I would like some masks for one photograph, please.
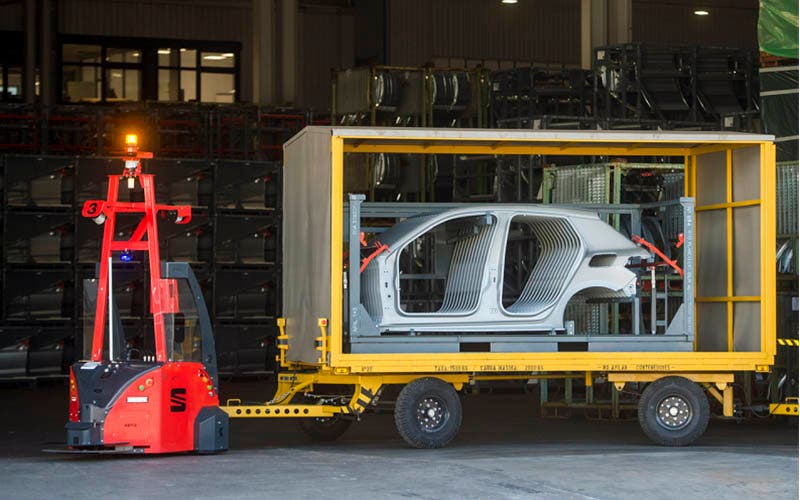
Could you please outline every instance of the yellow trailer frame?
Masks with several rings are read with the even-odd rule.
[[[285,319],[279,319],[279,361],[286,373],[280,373],[276,397],[264,404],[244,405],[237,399],[222,407],[231,417],[256,418],[297,417],[329,417],[338,413],[360,415],[375,399],[385,384],[404,384],[421,377],[436,377],[459,388],[476,380],[562,378],[566,372],[585,373],[588,385],[594,373],[621,387],[630,382],[651,382],[667,376],[681,376],[697,383],[722,404],[724,416],[733,416],[733,371],[769,371],[776,353],[774,244],[775,240],[775,148],[771,136],[698,132],[642,132],[508,131],[413,129],[389,128],[310,127],[330,132],[330,316],[316,319],[319,330],[316,346],[319,355],[316,363],[291,361],[287,355],[289,338]],[[726,292],[709,296],[695,292],[695,311],[700,304],[719,304],[725,307],[727,322],[726,346],[716,352],[697,350],[690,352],[585,352],[350,354],[343,349],[343,286],[342,269],[344,156],[351,153],[389,153],[483,155],[671,156],[685,159],[685,195],[696,198],[706,186],[699,185],[698,167],[704,154],[725,154],[725,182],[721,200],[696,206],[696,214],[715,211],[725,214]],[[734,278],[734,210],[758,206],[760,254],[758,295],[737,293]],[[745,148],[758,148],[760,186],[757,195],[743,199],[733,193],[742,189],[733,182],[733,156]],[[737,351],[734,336],[734,313],[738,303],[759,304],[759,351]],[[312,390],[318,384],[346,384],[355,387],[347,405],[291,405],[292,397]]]

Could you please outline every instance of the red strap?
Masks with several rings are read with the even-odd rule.
[[[360,268],[360,272],[363,272],[371,261],[381,253],[389,249],[389,246],[376,241],[377,247],[370,255],[363,259],[362,258],[362,263]]]
[[[651,243],[645,240],[638,235],[634,235],[632,238],[633,242],[647,248],[653,253],[659,257],[666,263],[671,267],[678,272],[681,277],[684,277],[684,272],[682,268],[678,266],[676,261],[668,259],[666,255],[662,251],[657,248]]]

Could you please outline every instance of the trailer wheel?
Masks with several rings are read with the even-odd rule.
[[[440,448],[448,444],[456,435],[459,431],[462,419],[462,408],[460,399],[453,386],[439,379],[430,377],[415,380],[406,385],[401,391],[396,401],[394,413],[396,428],[403,439],[410,445],[416,448]]]
[[[352,423],[352,419],[347,419],[339,415],[327,418],[303,418],[298,421],[301,431],[309,437],[312,441],[319,442],[329,442],[334,441],[345,433]]]
[[[649,384],[643,392],[638,405],[638,417],[640,425],[646,435],[656,443],[667,446],[684,446],[690,444],[700,437],[706,430],[710,416],[708,399],[703,390],[695,383],[683,377],[666,377]]]

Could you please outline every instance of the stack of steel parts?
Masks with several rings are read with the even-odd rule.
[[[80,208],[86,200],[103,198],[107,189],[107,174],[119,169],[119,160],[101,157],[0,155],[0,179],[2,186],[2,229],[0,340],[0,377],[33,378],[61,374],[81,346],[74,346],[76,335],[91,316],[83,313],[83,280],[95,276],[102,232],[91,220],[80,216]],[[166,260],[190,262],[201,284],[213,318],[221,371],[228,373],[261,373],[272,370],[274,359],[275,318],[280,314],[280,166],[278,162],[228,160],[224,161],[155,159],[143,162],[145,171],[158,176],[157,199],[160,203],[191,205],[193,217],[186,225],[161,224],[162,254]],[[119,264],[113,291],[127,340],[134,346],[144,335],[142,328],[149,310],[144,262],[138,252],[132,251]],[[121,214],[116,223],[120,232],[130,234],[136,229],[136,222]],[[122,192],[121,201],[136,201],[142,196],[141,189]]]

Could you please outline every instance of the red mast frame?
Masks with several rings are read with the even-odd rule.
[[[136,136],[126,136],[126,155],[122,158],[125,162],[125,167],[121,175],[108,175],[107,200],[89,200],[84,203],[82,215],[104,225],[92,344],[91,361],[102,361],[105,336],[105,326],[108,320],[107,299],[110,268],[109,264],[114,252],[133,251],[147,251],[150,276],[150,308],[153,315],[156,361],[168,362],[165,332],[164,315],[178,312],[177,286],[173,279],[161,279],[161,268],[157,219],[158,212],[176,212],[176,224],[187,224],[191,219],[191,206],[158,205],[155,200],[154,175],[141,173],[141,159],[152,158],[152,153],[138,151]],[[142,219],[128,240],[115,240],[116,218],[118,213],[142,213]],[[127,188],[132,189],[137,181],[142,188],[144,193],[144,202],[122,202],[118,200],[120,183],[127,180]]]

